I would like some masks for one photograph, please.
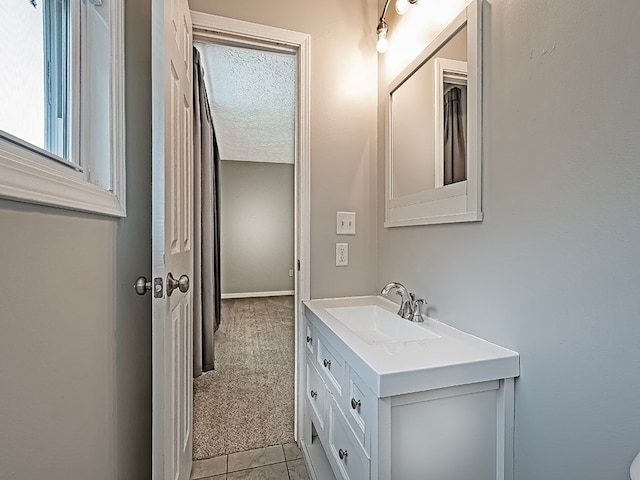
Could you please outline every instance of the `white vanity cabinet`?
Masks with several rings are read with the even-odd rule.
[[[344,299],[314,300],[305,303],[302,331],[305,336],[303,430],[301,445],[309,463],[311,476],[324,480],[316,471],[313,456],[308,454],[308,447],[319,440],[336,479],[410,480],[414,479],[491,480],[513,479],[513,411],[514,379],[519,373],[518,354],[429,319],[424,326],[437,335],[432,340],[368,343],[327,312],[327,308],[354,305],[377,305],[389,310],[397,309],[396,305],[380,297],[353,297]]]
[[[324,337],[320,335],[311,321],[305,320],[306,342],[305,368],[306,376],[305,407],[304,412],[307,444],[311,444],[312,424],[324,448],[327,457],[336,477],[353,480],[370,478],[370,432],[372,420],[378,400],[355,375],[335,347]]]

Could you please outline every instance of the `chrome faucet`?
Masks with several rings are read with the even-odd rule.
[[[398,282],[389,282],[381,291],[382,295],[388,296],[392,289],[398,290],[395,293],[401,297],[401,303],[397,314],[403,318],[416,322],[422,322],[423,320],[420,311],[419,305],[426,302],[422,299],[416,299],[414,293],[409,293],[405,286]]]

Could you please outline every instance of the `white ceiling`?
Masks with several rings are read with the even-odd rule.
[[[267,51],[215,44],[197,43],[196,46],[200,52],[205,73],[205,82],[218,143],[221,159],[226,160],[280,163],[294,163],[295,145],[296,58],[294,54]]]

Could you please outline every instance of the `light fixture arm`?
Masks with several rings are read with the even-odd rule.
[[[385,17],[389,6],[390,0],[386,0],[382,13],[380,17],[380,23],[384,23],[386,26]]]
[[[387,11],[389,6],[390,0],[386,0],[383,9],[382,13],[380,17],[380,23],[385,23],[386,25],[385,19]],[[418,0],[408,0],[411,5],[415,5],[420,1]]]

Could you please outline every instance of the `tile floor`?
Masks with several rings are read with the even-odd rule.
[[[309,480],[307,469],[301,452],[295,443],[280,445],[224,455],[208,459],[194,461],[191,476],[191,480]]]

